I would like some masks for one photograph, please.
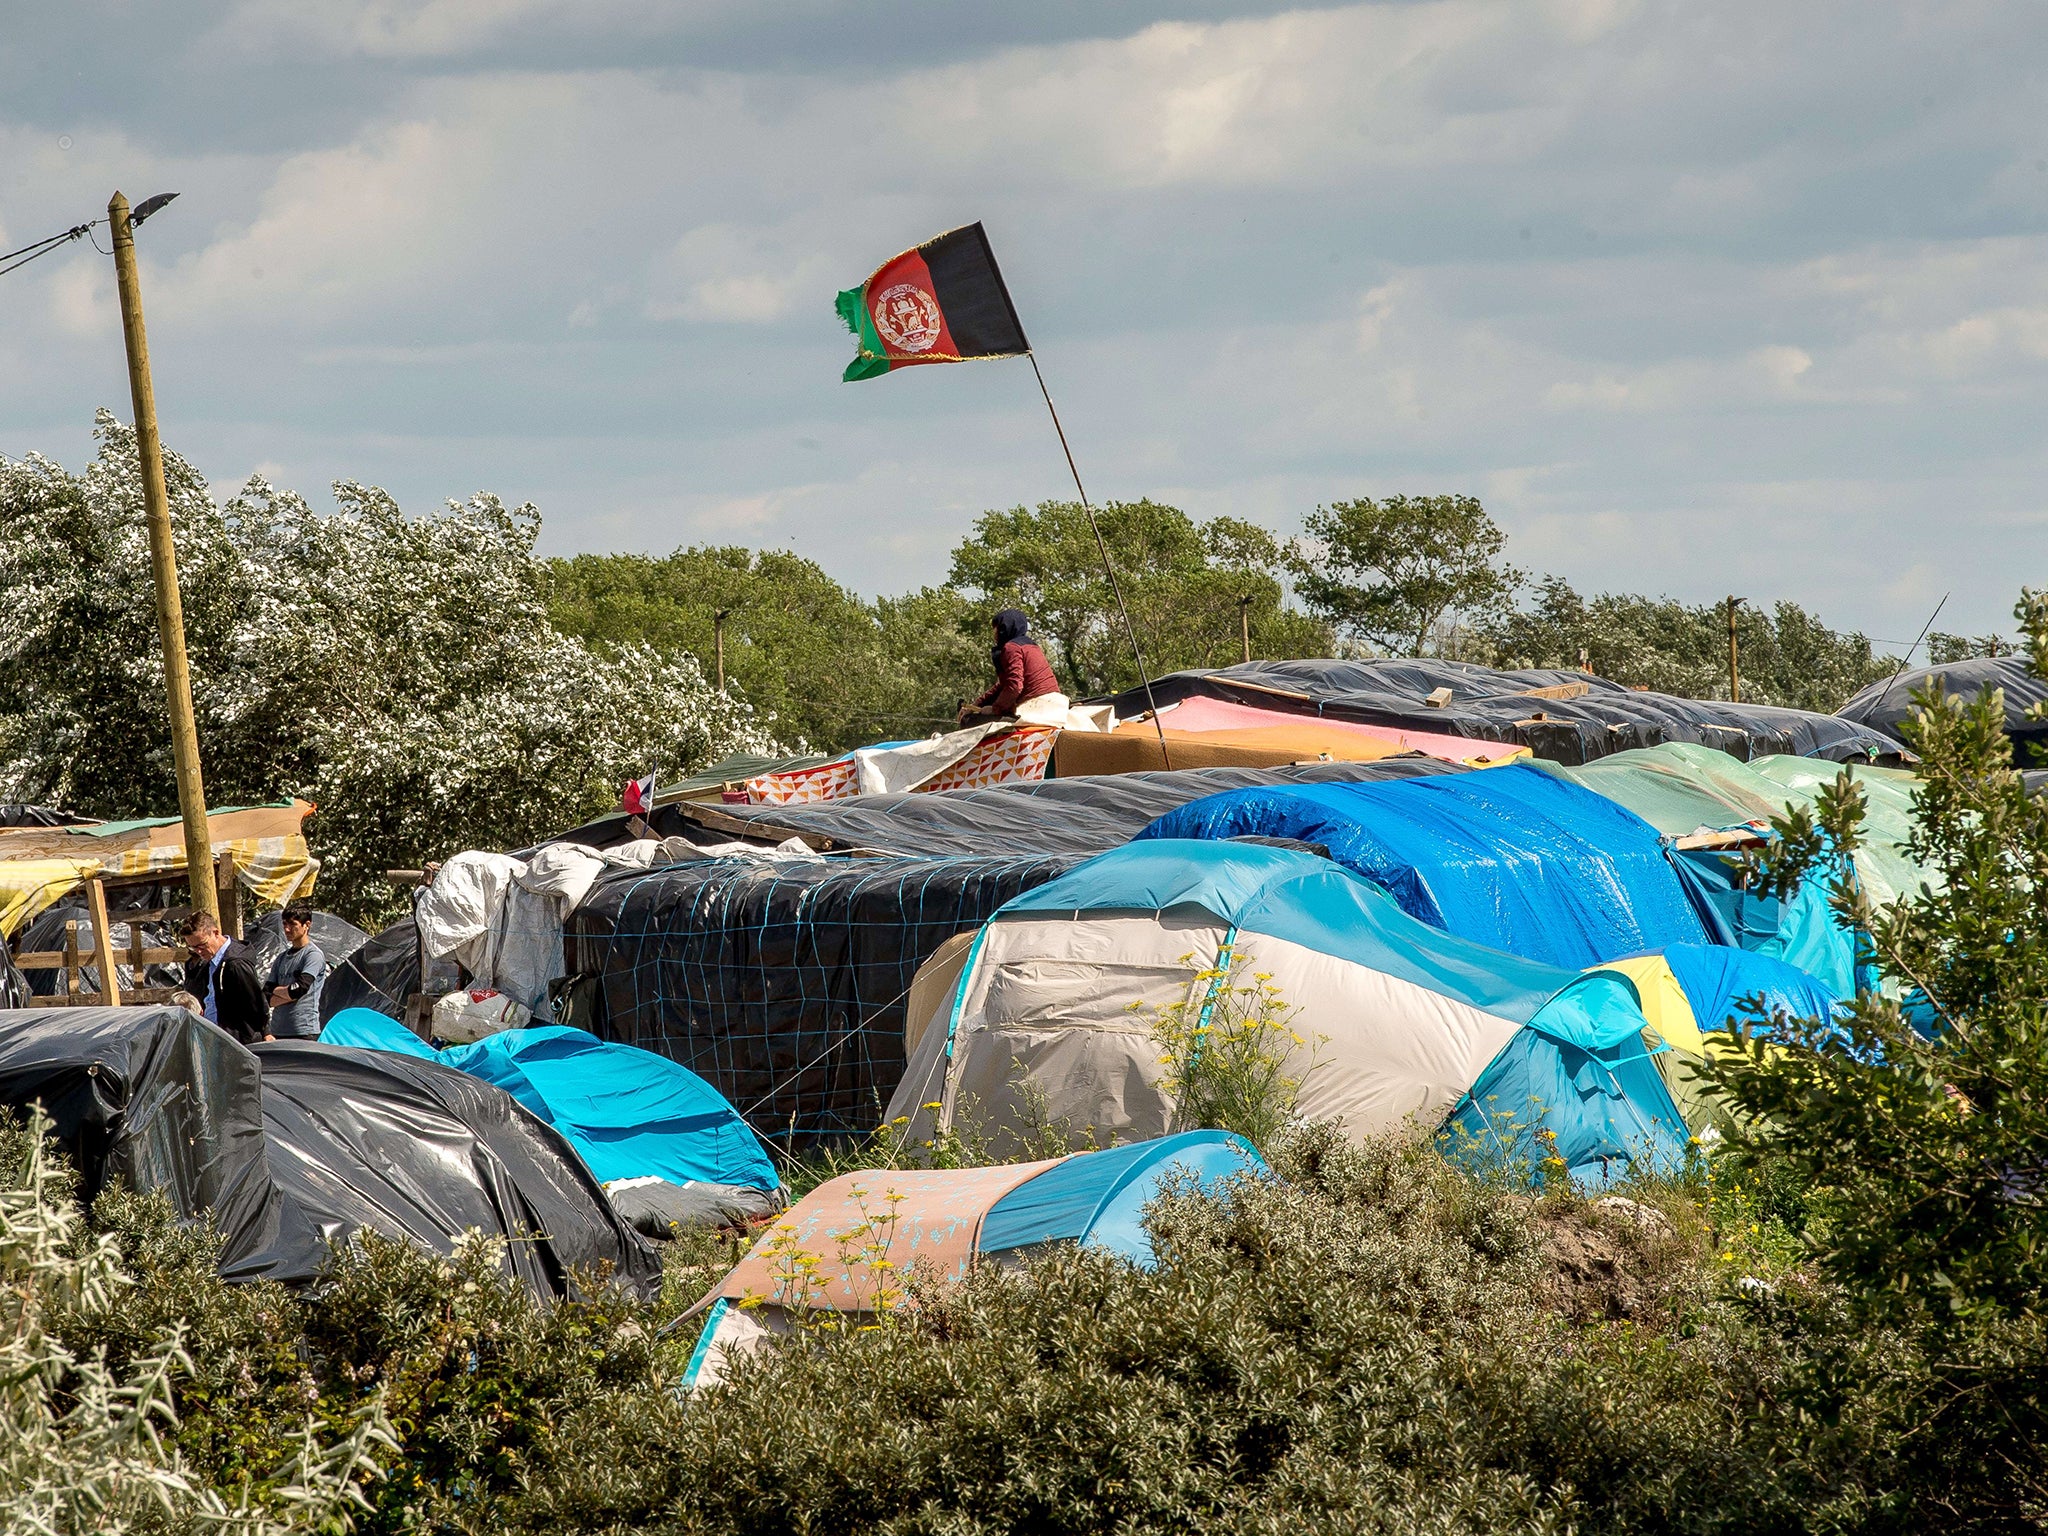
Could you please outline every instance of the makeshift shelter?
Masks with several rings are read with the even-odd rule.
[[[0,937],[10,937],[27,921],[93,875],[128,878],[147,876],[182,879],[187,865],[181,820],[172,817],[53,826],[34,826],[0,829]],[[208,813],[209,833],[215,858],[232,855],[237,883],[271,906],[311,895],[318,869],[301,832],[301,822],[314,808],[310,802],[297,800],[256,807],[228,808]]]
[[[1718,751],[1684,743],[1627,752],[1572,770],[1552,770],[1621,804],[1673,837],[1701,829],[1749,825],[1761,833],[1772,819],[1797,806],[1817,812],[1819,791],[1837,778],[1845,765],[1797,756],[1771,755],[1741,763]],[[1905,850],[1912,827],[1917,775],[1898,769],[1849,763],[1849,773],[1866,797],[1865,840],[1853,859],[1859,877],[1874,901],[1882,905],[1914,890],[1931,877]]]
[[[903,1008],[918,966],[954,934],[978,926],[1011,897],[1065,871],[1073,857],[1020,854],[919,859],[839,858],[773,864],[737,859],[703,859],[613,873],[599,880],[569,921],[569,968],[590,981],[589,1026],[599,1037],[641,1047],[680,1063],[708,1081],[766,1137],[792,1147],[869,1132],[902,1070]]]
[[[330,1020],[319,1038],[328,1044],[394,1052],[468,1073],[500,1088],[562,1135],[609,1194],[620,1181],[632,1181],[643,1204],[653,1202],[652,1182],[677,1190],[676,1209],[698,1206],[715,1215],[734,1209],[764,1215],[778,1206],[780,1181],[766,1150],[729,1103],[695,1073],[662,1057],[572,1028],[549,1026],[505,1031],[477,1042],[436,1049],[393,1020],[370,1009],[347,1010]],[[708,1192],[691,1193],[694,1186],[715,1186]]]
[[[184,988],[184,949],[169,922],[116,908],[108,914],[107,928],[121,998],[134,1003],[137,989],[166,992]],[[102,992],[98,926],[83,892],[75,890],[28,922],[16,935],[15,946],[22,955],[57,954],[74,940],[81,961],[75,974],[83,995]],[[24,973],[27,987],[33,996],[51,998],[66,995],[72,972],[39,966]],[[139,946],[144,954],[159,957],[139,968],[129,958]],[[130,894],[119,890],[107,894],[111,905],[113,896]]]
[[[2031,708],[2048,701],[2048,683],[2036,674],[2025,655],[1974,658],[1913,669],[1862,690],[1836,712],[1842,718],[1905,745],[1903,726],[1915,713],[1914,694],[1931,686],[1964,701],[1973,701],[1986,689],[2002,690],[2007,734],[2013,744],[2016,763],[2023,768],[2048,767],[2048,721],[2029,718]]]
[[[1109,699],[1120,718],[1193,697],[1218,699],[1264,709],[1527,746],[1538,757],[1566,764],[1582,764],[1616,751],[1673,741],[1710,745],[1743,759],[1773,753],[1874,762],[1900,761],[1902,749],[1894,738],[1844,718],[1768,706],[1689,699],[1637,690],[1585,673],[1553,670],[1502,671],[1459,662],[1417,658],[1371,662],[1308,660],[1247,663],[1223,669],[1175,673]]]
[[[494,1085],[437,1063],[307,1041],[282,1041],[253,1047],[262,1069],[262,1111],[271,1171],[283,1200],[272,1252],[234,1278],[313,1279],[323,1267],[331,1241],[365,1228],[446,1254],[471,1229],[505,1239],[503,1264],[541,1295],[567,1295],[585,1278],[608,1277],[646,1297],[659,1288],[661,1260],[617,1211],[563,1136]]]
[[[692,1310],[706,1314],[683,1384],[692,1389],[721,1381],[733,1358],[790,1327],[795,1313],[818,1312],[865,1315],[915,1303],[907,1284],[956,1282],[976,1263],[1010,1264],[1063,1245],[1112,1253],[1146,1269],[1156,1263],[1144,1211],[1167,1188],[1184,1185],[1214,1194],[1234,1179],[1268,1176],[1268,1167],[1250,1143],[1223,1131],[1199,1130],[1157,1140],[1037,1162],[958,1170],[867,1169],[827,1181],[789,1210],[743,1260]]]
[[[0,1104],[19,1112],[38,1102],[50,1118],[55,1139],[81,1174],[80,1197],[88,1203],[115,1177],[134,1190],[161,1192],[183,1220],[212,1219],[222,1235],[220,1272],[233,1279],[271,1271],[275,1266],[281,1200],[270,1172],[262,1116],[262,1073],[254,1056],[223,1030],[181,1007],[120,1007],[0,1010]]]
[[[0,1102],[17,1109],[41,1101],[64,1148],[81,1169],[87,1198],[116,1174],[136,1190],[161,1191],[187,1221],[209,1217],[223,1235],[219,1269],[224,1278],[311,1282],[325,1270],[334,1242],[367,1229],[445,1253],[471,1228],[506,1239],[504,1265],[544,1295],[564,1294],[573,1270],[607,1268],[624,1284],[647,1294],[659,1282],[659,1259],[615,1212],[565,1141],[500,1090],[439,1065],[294,1041],[247,1048],[185,1008],[155,1007],[0,1011]]]
[[[1481,772],[1388,783],[1265,787],[1221,793],[1168,812],[1138,835],[1147,839],[1225,838],[1249,835],[1290,838],[1325,845],[1334,860],[1386,890],[1409,914],[1440,929],[1511,953],[1575,969],[1624,954],[1708,937],[1655,828],[1611,800],[1532,767],[1509,766]]]
[[[794,837],[821,851],[861,851],[924,855],[985,854],[995,851],[1088,855],[1121,845],[1168,809],[1222,790],[1268,784],[1382,781],[1461,771],[1457,764],[1408,754],[1368,763],[1335,762],[1273,767],[1189,769],[1067,778],[929,793],[860,796],[816,805],[679,807],[676,822],[667,822],[668,808],[657,814],[658,828],[768,842]]]
[[[960,978],[923,1030],[886,1114],[919,1141],[970,1120],[1003,1147],[1038,1113],[1105,1137],[1153,1138],[1169,1132],[1178,1111],[1167,1090],[1154,1021],[1176,1006],[1208,1021],[1237,971],[1268,975],[1305,1039],[1288,1050],[1303,1115],[1337,1120],[1356,1136],[1438,1127],[1508,1052],[1521,1079],[1569,1086],[1544,1098],[1527,1130],[1549,1129],[1575,1176],[1599,1181],[1641,1156],[1676,1157],[1683,1124],[1655,1069],[1647,1065],[1646,1022],[1631,982],[1612,972],[1584,974],[1520,958],[1445,932],[1408,915],[1379,887],[1315,855],[1257,844],[1151,839],[1114,850],[1010,902],[980,930]],[[1489,1120],[1484,1095],[1475,1114]]]

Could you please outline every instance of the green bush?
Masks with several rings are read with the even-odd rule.
[[[689,1397],[679,1387],[698,1325],[684,1310],[739,1253],[733,1239],[703,1236],[673,1250],[663,1296],[643,1305],[589,1284],[585,1300],[539,1303],[477,1242],[445,1260],[374,1239],[341,1250],[329,1282],[307,1294],[217,1280],[212,1237],[177,1225],[159,1199],[103,1194],[93,1215],[133,1283],[118,1307],[75,1308],[59,1328],[67,1350],[125,1372],[180,1326],[192,1364],[173,1382],[180,1464],[215,1489],[237,1490],[298,1454],[307,1417],[332,1442],[376,1405],[392,1428],[357,1528],[373,1532],[1162,1531],[1736,1531],[1903,1529],[1930,1471],[1904,1455],[1893,1403],[1919,1367],[1904,1333],[1865,1321],[1842,1291],[1810,1273],[1770,1184],[1716,1169],[1629,1189],[1620,1203],[1475,1179],[1424,1145],[1348,1146],[1327,1126],[1279,1136],[1274,1183],[1239,1186],[1221,1200],[1176,1190],[1154,1207],[1157,1271],[1072,1252],[893,1311],[880,1325],[814,1328],[738,1368],[729,1384]],[[1962,1499],[1947,1517],[1961,1527],[1983,1511]]]

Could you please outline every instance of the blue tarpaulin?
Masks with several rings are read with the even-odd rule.
[[[1753,1026],[1780,1012],[1796,1018],[1832,1018],[1838,1001],[1828,985],[1799,967],[1759,953],[1713,945],[1673,945],[1662,954],[1685,993],[1698,1027],[1704,1031],[1729,1028],[1730,1019]],[[1761,997],[1764,1011],[1761,1019],[1744,1002]]]
[[[1188,1179],[1205,1192],[1238,1175],[1266,1175],[1267,1165],[1250,1143],[1227,1131],[1199,1130],[1101,1151],[1073,1155],[1003,1196],[987,1213],[977,1245],[980,1252],[992,1254],[1063,1240],[1115,1253],[1149,1269],[1154,1261],[1150,1237],[1143,1224],[1144,1209],[1170,1180]]]
[[[557,1026],[510,1030],[471,1044],[435,1050],[394,1020],[366,1008],[339,1012],[322,1031],[321,1042],[405,1053],[433,1060],[496,1085],[563,1134],[600,1182],[652,1176],[680,1185],[696,1181],[773,1190],[780,1184],[762,1145],[728,1102],[700,1077],[670,1060],[633,1047],[604,1041],[584,1031]]]
[[[1331,858],[1388,891],[1407,912],[1436,928],[1532,959],[1574,968],[1677,943],[1698,943],[1708,938],[1655,828],[1605,796],[1528,767],[1508,766],[1481,772],[1375,783],[1260,786],[1211,796],[1173,810],[1147,827],[1140,838],[1228,838],[1246,835],[1287,837],[1328,846]]]
[[[1691,891],[1712,941],[1783,961],[1819,980],[1840,1000],[1856,994],[1856,946],[1851,934],[1836,924],[1820,877],[1810,876],[1783,902],[1773,894],[1741,885],[1741,861],[1733,856],[1700,849],[1675,855],[1674,866]]]
[[[1378,887],[1311,853],[1225,841],[1169,841],[1156,837],[1113,850],[1005,904],[1001,914],[1117,909],[1159,911],[1194,905],[1250,935],[1269,934],[1396,977],[1520,1024],[1548,1008],[1569,1011],[1559,994],[1592,986],[1584,1007],[1596,1010],[1612,997],[1577,971],[1499,950],[1415,919]],[[1631,1001],[1626,1011],[1640,1029],[1641,1016]]]

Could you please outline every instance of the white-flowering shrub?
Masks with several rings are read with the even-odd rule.
[[[165,455],[208,797],[215,806],[302,794],[322,807],[308,832],[324,859],[323,904],[368,917],[393,897],[378,875],[467,847],[514,847],[616,806],[621,784],[653,768],[674,777],[734,750],[773,748],[773,724],[708,683],[694,659],[627,645],[604,655],[549,626],[534,549],[539,514],[483,494],[427,517],[409,517],[378,488],[340,483],[331,515],[256,478],[222,506],[187,463]],[[132,431],[101,412],[99,459],[80,476],[38,456],[0,464],[0,798],[51,801],[97,815],[174,814],[176,801],[140,479]]]
[[[263,1482],[246,1482],[228,1498],[192,1470],[175,1447],[177,1382],[192,1369],[179,1330],[173,1330],[116,1375],[100,1353],[81,1355],[64,1345],[60,1321],[117,1309],[132,1282],[122,1270],[115,1237],[87,1231],[64,1171],[49,1160],[39,1112],[24,1135],[0,1138],[11,1165],[0,1170],[0,1530],[61,1536],[171,1530],[217,1531],[236,1536],[352,1528],[354,1512],[371,1509],[359,1484],[378,1475],[377,1455],[398,1450],[379,1398],[373,1400],[349,1434],[322,1444],[309,1421],[296,1453]]]

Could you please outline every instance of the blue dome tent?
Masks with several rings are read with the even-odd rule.
[[[873,1169],[843,1175],[819,1186],[777,1220],[774,1240],[761,1242],[691,1310],[706,1314],[684,1381],[689,1388],[718,1382],[729,1359],[790,1328],[795,1312],[871,1313],[913,1303],[905,1283],[957,1281],[974,1264],[1015,1262],[1064,1243],[1113,1254],[1149,1270],[1156,1261],[1143,1212],[1169,1185],[1182,1184],[1213,1194],[1238,1177],[1267,1177],[1268,1166],[1249,1142],[1223,1131],[1198,1131],[1045,1161],[964,1169]]]

